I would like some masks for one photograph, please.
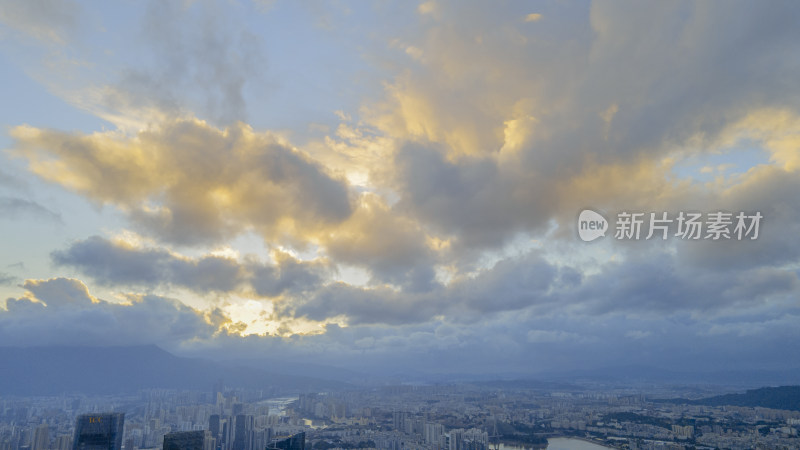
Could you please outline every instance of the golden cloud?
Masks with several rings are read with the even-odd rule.
[[[99,132],[87,135],[21,126],[12,129],[16,154],[28,160],[30,170],[46,180],[59,184],[100,204],[111,204],[126,212],[132,220],[164,241],[184,244],[214,243],[247,230],[254,230],[267,239],[283,239],[301,243],[317,234],[346,220],[352,213],[347,184],[339,175],[333,175],[307,155],[282,143],[270,133],[257,133],[241,122],[225,129],[218,129],[199,120],[177,120],[129,136],[116,132]]]

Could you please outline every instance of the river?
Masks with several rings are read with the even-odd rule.
[[[548,438],[548,443],[547,450],[602,450],[610,448],[604,446],[579,439],[563,437],[558,437],[556,438]],[[505,445],[501,443],[500,450],[526,450],[522,447]]]
[[[262,405],[267,405],[269,408],[269,415],[285,416],[285,411],[288,405],[292,402],[298,400],[298,397],[287,397],[273,398],[260,401],[255,404]]]

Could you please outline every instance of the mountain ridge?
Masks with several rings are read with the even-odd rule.
[[[155,345],[95,347],[86,346],[0,347],[0,394],[23,395],[53,395],[65,393],[85,393],[100,394],[134,392],[140,389],[157,388],[208,390],[219,379],[223,379],[227,385],[238,388],[259,389],[277,388],[283,391],[301,392],[315,390],[334,390],[348,387],[347,383],[308,376],[284,375],[256,368],[227,365],[204,359],[179,357]]]
[[[765,387],[754,389],[750,389],[743,393],[736,393],[720,395],[698,399],[685,399],[679,398],[655,400],[660,402],[712,406],[728,406],[759,407],[785,410],[800,411],[800,385],[795,385],[791,386]]]

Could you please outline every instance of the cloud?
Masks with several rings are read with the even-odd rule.
[[[429,303],[419,296],[407,295],[400,295],[395,291],[385,288],[360,288],[341,283],[333,283],[315,292],[306,299],[279,305],[279,312],[284,315],[306,318],[317,321],[323,321],[330,318],[343,317],[351,324],[387,324],[394,325],[424,322],[430,319],[442,306]]]
[[[46,0],[17,1],[13,0],[3,0],[0,4],[0,21],[8,26],[48,44],[66,44],[70,35],[76,31],[80,22],[81,11],[79,5],[72,1]]]
[[[472,276],[464,276],[426,292],[404,292],[378,287],[357,287],[339,283],[329,284],[305,296],[279,306],[279,314],[323,321],[341,317],[351,326],[385,324],[394,326],[425,323],[446,318],[448,322],[464,326],[513,311],[523,314],[539,314],[543,317],[559,313],[590,317],[621,315],[640,319],[685,314],[691,314],[708,319],[739,310],[780,307],[800,292],[800,280],[796,272],[779,267],[746,266],[722,268],[685,263],[681,255],[641,244],[638,251],[619,261],[595,262],[592,273],[586,274],[572,266],[558,266],[548,262],[535,252],[520,257],[504,259]]]
[[[337,262],[364,267],[372,274],[374,282],[387,282],[406,287],[409,291],[430,290],[434,283],[434,254],[426,244],[426,235],[416,222],[405,217],[388,207],[376,195],[366,194],[360,198],[359,206],[349,220],[324,238],[324,243],[330,256]]]
[[[431,0],[432,1],[427,1],[419,4],[417,8],[418,13],[422,15],[436,14],[437,10],[437,6],[436,2]]]
[[[160,284],[174,285],[184,287],[200,292],[207,292],[211,291],[226,292],[234,290],[243,278],[243,270],[236,261],[224,257],[208,256],[196,259],[183,258],[162,249],[147,249],[133,248],[95,236],[83,241],[74,242],[67,250],[52,252],[52,258],[54,263],[60,266],[74,266],[104,285],[142,285],[155,287]]]
[[[431,226],[438,235],[456,238],[461,247],[482,249],[502,246],[508,238],[525,229],[534,230],[546,224],[549,215],[548,196],[553,193],[538,181],[532,180],[524,191],[509,178],[503,177],[494,161],[484,158],[468,159],[457,163],[446,160],[436,146],[410,144],[400,148],[395,157],[395,187],[401,196],[396,209]]]
[[[682,152],[710,152],[714,141],[730,127],[759,109],[800,108],[792,77],[798,58],[790,50],[800,36],[788,17],[798,17],[797,5],[781,3],[765,9],[738,2],[720,16],[712,5],[685,3],[642,5],[629,11],[601,1],[588,6],[553,6],[541,13],[558,21],[560,27],[517,27],[519,20],[510,18],[513,8],[500,9],[478,4],[473,8],[458,8],[453,3],[439,2],[447,22],[423,22],[423,32],[397,38],[427,55],[420,65],[406,66],[387,85],[384,98],[367,104],[364,120],[405,145],[397,146],[392,187],[399,193],[402,213],[435,227],[436,232],[462,241],[466,247],[497,248],[521,232],[540,233],[553,217],[564,225],[577,208],[596,203],[611,204],[612,209],[645,205],[653,208],[707,195],[708,187],[696,189],[674,179],[669,159]],[[785,155],[774,153],[782,161],[792,161],[790,140],[784,140]],[[775,131],[755,124],[755,129]]]
[[[11,275],[4,272],[0,272],[0,284],[3,285],[8,285],[14,282],[17,278]]]
[[[86,286],[79,280],[66,278],[55,278],[46,280],[26,280],[23,286],[27,291],[23,297],[7,299],[5,311],[0,310],[0,334],[5,345],[96,345],[101,342],[105,345],[161,344],[176,345],[182,341],[210,337],[217,331],[216,327],[207,321],[203,313],[187,306],[176,300],[150,295],[125,295],[126,303],[111,303],[92,296]]]
[[[796,319],[800,314],[796,306],[777,310],[761,307],[741,309],[719,316],[706,318],[671,312],[650,317],[633,315],[623,310],[610,313],[565,314],[563,308],[546,311],[534,308],[510,309],[480,314],[466,324],[454,321],[450,314],[431,320],[405,320],[392,325],[360,323],[345,327],[329,323],[323,333],[285,336],[240,336],[232,332],[236,327],[218,310],[201,312],[170,299],[152,295],[124,294],[125,303],[110,303],[94,297],[80,280],[60,278],[47,280],[27,280],[24,286],[27,292],[23,297],[8,300],[7,312],[0,310],[0,338],[11,345],[92,344],[100,340],[111,345],[156,343],[187,355],[200,355],[224,358],[268,355],[272,358],[301,361],[311,358],[321,364],[345,365],[354,369],[394,375],[435,367],[454,373],[497,373],[496,364],[502,364],[506,373],[527,373],[552,369],[581,368],[636,363],[665,367],[681,363],[708,370],[732,367],[744,363],[752,364],[786,360],[780,357],[797,338]],[[362,305],[376,312],[393,304],[370,304],[367,298]],[[391,313],[388,318],[412,314],[415,308],[401,307],[399,314]],[[351,297],[356,293],[339,284],[343,297]],[[535,280],[530,286],[546,287]],[[421,301],[416,308],[428,307]],[[328,306],[340,306],[338,300]],[[520,285],[520,292],[530,289]]]
[[[350,325],[371,324],[383,324],[396,325],[425,323],[443,317],[455,323],[472,323],[485,317],[508,311],[517,311],[549,304],[553,299],[549,291],[554,285],[558,271],[537,255],[532,254],[519,259],[504,260],[472,277],[463,277],[446,286],[438,285],[431,290],[419,291],[401,291],[383,287],[362,288],[334,282],[308,296],[280,306],[282,314],[322,321],[329,318],[344,317]]]
[[[46,180],[60,184],[101,204],[111,204],[123,210],[134,223],[166,242],[182,244],[216,243],[250,229],[258,232],[266,239],[296,239],[304,243],[304,234],[313,234],[344,221],[351,213],[347,184],[342,180],[332,176],[306,155],[279,142],[270,134],[256,133],[242,123],[220,130],[198,120],[179,120],[128,138],[113,132],[84,135],[20,126],[12,130],[17,153],[28,160],[32,171]]]
[[[6,172],[0,169],[0,187],[11,189],[21,190],[25,188],[26,184],[23,180],[16,176]]]
[[[44,220],[59,223],[63,223],[61,215],[33,201],[15,197],[0,196],[0,217],[7,219],[18,220],[24,218],[35,220]]]
[[[75,267],[101,284],[108,286],[135,286],[153,289],[160,287],[181,287],[201,294],[238,292],[268,297],[276,297],[286,293],[298,293],[316,288],[322,281],[322,277],[330,270],[324,261],[303,262],[279,251],[273,252],[274,264],[264,264],[249,256],[241,262],[235,259],[212,255],[191,258],[179,255],[162,248],[136,247],[121,241],[114,241],[96,236],[72,243],[66,250],[54,251],[51,256],[55,265]]]
[[[632,339],[644,339],[653,335],[651,331],[637,330],[631,330],[625,334],[627,338],[628,337]]]
[[[560,342],[579,338],[577,334],[554,330],[529,330],[527,336],[530,343],[547,343]]]
[[[102,204],[111,204],[121,209],[138,228],[166,243],[192,245],[219,243],[252,229],[267,241],[300,248],[313,244],[321,245],[336,262],[364,267],[371,272],[376,283],[392,283],[414,290],[431,289],[434,282],[434,256],[425,242],[426,234],[415,221],[406,219],[390,209],[375,195],[365,194],[352,201],[347,182],[330,173],[307,155],[289,147],[268,133],[257,133],[241,123],[221,131],[198,120],[186,121],[181,120],[129,137],[112,132],[81,135],[21,126],[11,132],[16,139],[16,152],[28,160],[32,171],[47,180],[58,183]],[[260,292],[273,292],[265,283],[258,283]],[[113,279],[125,279],[121,273]],[[144,276],[144,271],[137,271],[137,276]]]
[[[542,15],[538,13],[531,13],[525,16],[525,22],[536,22],[542,19]]]
[[[258,295],[269,297],[274,297],[284,294],[298,295],[316,290],[324,283],[326,275],[329,275],[332,270],[328,262],[323,260],[307,261],[300,261],[283,252],[277,251],[272,253],[275,260],[275,265],[261,264],[250,260],[245,266],[251,274],[250,284]]]
[[[642,317],[684,312],[691,312],[709,317],[736,309],[745,310],[764,306],[777,307],[797,294],[800,289],[800,280],[796,272],[782,268],[752,267],[745,266],[729,268],[688,264],[675,254],[656,249],[648,250],[641,248],[636,254],[631,254],[624,261],[604,263],[595,274],[585,277],[581,284],[558,293],[560,300],[568,304],[574,313],[593,314],[616,313]]]
[[[682,314],[647,318],[632,318],[622,315],[582,316],[514,311],[487,317],[468,326],[453,324],[444,319],[418,324],[391,327],[366,325],[342,327],[335,324],[327,325],[324,333],[279,339],[250,336],[243,338],[220,334],[214,346],[201,342],[181,348],[186,354],[230,356],[234,354],[249,355],[267,353],[273,358],[301,361],[312,359],[321,364],[331,364],[393,377],[421,377],[420,373],[433,374],[461,374],[468,373],[528,375],[556,370],[580,369],[638,364],[662,368],[690,364],[698,370],[725,370],[753,366],[790,368],[792,363],[782,357],[789,348],[796,349],[797,329],[791,325],[798,315],[796,307],[793,312],[758,315],[750,311],[734,317],[698,320]],[[641,334],[642,328],[649,331],[647,337]],[[748,330],[747,336],[738,334],[743,329]],[[712,326],[716,334],[708,334]]]
[[[114,112],[155,110],[172,117],[185,115],[190,112],[201,115],[216,124],[231,125],[238,121],[245,121],[248,115],[245,89],[249,83],[259,81],[266,64],[259,38],[233,21],[225,7],[210,1],[187,2],[175,1],[152,1],[147,4],[142,20],[139,39],[150,52],[152,58],[124,69],[118,82],[103,88],[100,103]]]

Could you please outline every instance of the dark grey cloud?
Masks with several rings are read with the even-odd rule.
[[[382,288],[362,288],[339,283],[327,285],[303,297],[278,305],[281,314],[308,318],[320,321],[343,315],[351,325],[398,325],[421,324],[445,318],[449,322],[463,326],[512,311],[528,311],[548,315],[569,310],[571,314],[596,316],[611,315],[628,315],[638,317],[690,314],[712,317],[725,311],[740,310],[764,307],[777,307],[800,293],[800,278],[795,270],[765,266],[719,267],[688,264],[676,252],[644,244],[636,250],[628,252],[624,259],[598,263],[588,275],[584,269],[550,263],[534,253],[521,257],[505,259],[471,277],[465,277],[426,292],[404,292]]]
[[[800,198],[796,195],[800,190],[800,179],[795,172],[789,172],[777,168],[764,166],[753,172],[754,180],[735,187],[712,200],[717,209],[737,214],[744,211],[748,216],[760,213],[763,217],[760,222],[758,239],[754,240],[747,239],[722,242],[688,242],[680,246],[678,255],[681,263],[697,267],[715,268],[721,271],[733,268],[778,268],[793,264],[800,260],[800,241],[791,237],[800,235]]]
[[[644,251],[640,254],[630,254],[624,261],[605,263],[596,274],[586,276],[580,285],[562,291],[558,295],[564,303],[590,314],[627,313],[636,315],[665,314],[683,312],[693,312],[713,315],[723,310],[752,307],[766,304],[779,305],[781,301],[800,294],[800,281],[797,272],[781,268],[760,267],[750,268],[730,268],[706,267],[684,264],[674,254],[661,250]]]
[[[431,290],[418,292],[397,290],[386,288],[362,288],[340,283],[334,283],[323,287],[310,295],[279,306],[283,314],[290,314],[317,320],[323,320],[341,315],[346,316],[351,324],[386,324],[395,325],[423,323],[443,316],[456,323],[469,323],[500,312],[520,310],[545,305],[552,301],[551,288],[555,286],[558,270],[533,253],[523,258],[502,261],[471,278],[458,280],[445,287],[440,285]]]
[[[464,326],[455,325],[445,320],[399,326],[365,325],[342,327],[329,323],[324,334],[302,336],[298,335],[287,338],[221,335],[215,339],[216,350],[200,343],[183,347],[181,351],[191,355],[211,355],[223,358],[244,355],[269,354],[270,360],[305,361],[311,359],[320,364],[329,364],[396,377],[414,377],[420,374],[469,373],[521,375],[570,369],[588,370],[618,366],[641,365],[680,371],[687,367],[700,371],[764,368],[793,368],[795,362],[785,358],[786,352],[798,350],[796,321],[800,312],[796,307],[785,311],[755,314],[751,311],[727,317],[697,319],[685,314],[660,315],[656,317],[631,317],[624,314],[585,315],[543,314],[531,311],[510,311]]]
[[[417,215],[423,222],[434,225],[438,232],[462,237],[465,247],[487,247],[500,245],[507,238],[524,225],[523,216],[526,212],[520,210],[520,205],[511,203],[514,187],[503,177],[495,163],[488,159],[470,159],[460,163],[446,161],[440,149],[416,144],[410,144],[403,147],[395,156],[396,176],[401,199],[397,209]],[[532,204],[537,196],[545,193],[530,192],[528,198]],[[546,219],[542,214],[540,221]],[[528,210],[534,212],[535,207]]]
[[[49,209],[34,201],[16,197],[0,196],[0,217],[9,220],[18,220],[24,218],[35,220],[44,220],[57,223],[63,223],[61,215]]]
[[[250,262],[247,267],[251,274],[250,282],[257,295],[272,297],[285,293],[298,294],[315,290],[323,283],[325,275],[331,270],[325,263],[315,262],[305,262],[297,260],[288,255],[278,254],[279,258],[275,265],[262,264],[255,262]]]
[[[288,292],[297,293],[315,289],[322,281],[322,277],[329,269],[324,263],[299,261],[287,255],[278,253],[278,259],[275,264],[265,264],[249,258],[242,262],[219,256],[205,256],[197,258],[185,258],[160,248],[132,248],[94,235],[86,240],[74,242],[67,249],[53,252],[51,256],[55,265],[74,267],[103,285],[112,286],[116,285],[143,286],[153,289],[160,286],[172,286],[185,288],[200,293],[224,293],[251,289],[260,296],[274,297]]]
[[[424,318],[443,307],[420,302],[412,307],[379,301],[376,297],[358,298],[351,307],[363,318],[347,328],[329,324],[325,333],[316,335],[272,336],[243,336],[216,331],[229,320],[218,312],[206,315],[172,300],[154,296],[129,296],[130,304],[116,304],[93,298],[79,280],[61,278],[26,282],[27,296],[7,301],[7,311],[0,310],[0,338],[11,344],[88,344],[97,339],[114,344],[155,343],[184,354],[229,358],[268,354],[270,358],[300,361],[312,358],[319,364],[345,365],[355,369],[397,374],[442,372],[495,373],[517,373],[636,364],[670,367],[689,364],[700,370],[734,369],[781,362],[791,365],[782,355],[796,346],[798,335],[796,324],[800,311],[796,306],[775,310],[755,294],[754,301],[722,314],[707,312],[698,315],[687,310],[659,311],[653,314],[627,307],[615,310],[581,309],[567,315],[562,308],[517,307],[500,301],[492,312],[486,309],[490,302],[481,302],[479,312],[462,323],[457,315],[447,314],[429,321]],[[535,259],[500,265],[493,277],[526,275],[526,280],[516,285],[520,296],[534,297],[556,287],[566,272],[555,273],[537,265]],[[332,313],[341,311],[341,299],[361,295],[344,284],[325,290],[329,295],[340,295],[328,304]],[[608,272],[589,277],[588,287],[598,291],[613,287],[614,279],[603,278]],[[370,325],[369,315],[379,316],[379,308],[395,308],[389,316],[405,318],[389,325],[384,320]],[[606,294],[604,299],[617,294],[630,295],[635,288],[626,286]],[[552,299],[566,306],[578,306],[563,295]],[[759,285],[752,279],[746,279],[737,287]],[[650,292],[663,289],[663,285],[652,284]],[[630,270],[630,280],[644,274]],[[415,316],[415,308],[431,308]],[[775,288],[774,280],[766,278],[766,285]],[[655,273],[650,271],[649,283],[654,283]],[[464,306],[445,304],[455,310]],[[408,299],[392,298],[399,303]],[[594,297],[587,304],[596,305]]]
[[[28,292],[27,296],[7,299],[5,311],[0,310],[0,335],[5,345],[97,345],[162,344],[175,345],[185,340],[211,337],[218,329],[204,318],[204,314],[187,306],[176,300],[152,295],[129,295],[126,303],[113,303],[92,297],[85,285],[78,280],[66,278],[55,278],[47,280],[27,280],[23,286]]]
[[[208,256],[197,259],[181,258],[163,249],[134,249],[119,245],[95,235],[86,240],[75,242],[66,250],[53,252],[51,256],[54,263],[60,266],[69,266],[76,267],[99,282],[106,285],[127,284],[145,285],[154,287],[161,284],[180,286],[200,292],[226,292],[234,290],[244,279],[244,271],[236,261],[222,257]]]
[[[0,272],[0,284],[4,285],[8,285],[11,284],[17,280],[17,278],[11,275],[4,272]]]

